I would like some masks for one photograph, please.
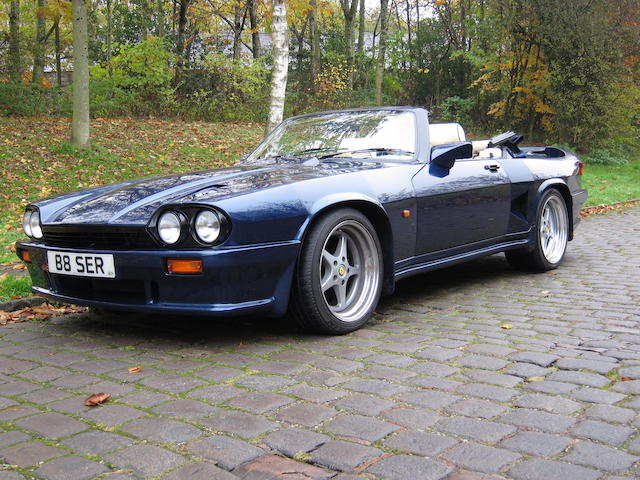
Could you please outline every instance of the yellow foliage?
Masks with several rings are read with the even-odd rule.
[[[487,113],[496,118],[502,118],[507,115],[511,118],[523,119],[535,112],[538,116],[540,123],[545,129],[550,129],[552,125],[552,116],[556,113],[546,101],[549,84],[549,71],[542,54],[535,45],[530,48],[513,48],[503,53],[494,62],[486,64],[482,69],[482,74],[472,83],[471,87],[479,87],[481,92],[494,94],[500,93],[502,98],[491,105]]]

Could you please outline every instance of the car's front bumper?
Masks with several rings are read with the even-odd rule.
[[[48,246],[30,242],[18,242],[17,248],[29,251],[31,259],[27,266],[32,279],[34,292],[58,301],[111,309],[174,313],[194,313],[227,315],[257,312],[268,312],[277,315],[284,314],[287,307],[291,282],[300,244],[296,241],[221,249],[183,251],[155,250],[134,251],[82,250]],[[113,255],[116,274],[115,278],[95,278],[55,274],[48,271],[47,251]],[[166,266],[168,259],[201,259],[203,266],[202,274],[169,274]]]

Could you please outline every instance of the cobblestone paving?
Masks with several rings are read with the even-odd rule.
[[[395,296],[384,299],[374,322],[358,332],[342,337],[304,336],[281,321],[260,318],[217,320],[87,314],[55,318],[52,322],[14,325],[0,329],[0,456],[4,461],[0,479],[41,478],[54,480],[155,478],[178,479],[353,479],[358,478],[478,480],[578,480],[639,478],[640,374],[640,208],[624,213],[585,219],[561,269],[547,274],[524,274],[510,269],[501,255],[402,281]],[[112,400],[102,407],[84,407],[85,396],[99,392],[112,393]],[[132,366],[143,366],[141,373],[128,373]]]

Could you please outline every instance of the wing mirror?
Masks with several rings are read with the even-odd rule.
[[[453,144],[439,145],[432,147],[431,152],[431,163],[446,169],[451,169],[457,159],[461,159],[472,158],[473,154],[472,142],[462,142]]]

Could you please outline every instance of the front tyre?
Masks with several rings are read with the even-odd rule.
[[[569,219],[566,204],[561,194],[556,189],[550,189],[543,194],[537,209],[536,236],[534,248],[528,251],[514,250],[506,252],[506,258],[513,267],[539,271],[546,271],[557,268],[561,264],[565,254],[569,235]]]
[[[368,320],[377,305],[381,294],[383,263],[379,239],[371,222],[359,211],[352,209],[342,209],[330,213],[319,220],[312,228],[303,244],[292,291],[291,313],[304,330],[332,334],[344,334],[358,329]]]

